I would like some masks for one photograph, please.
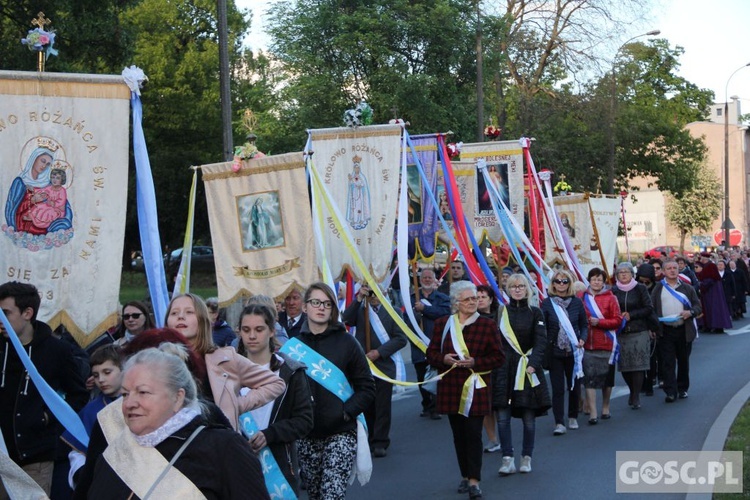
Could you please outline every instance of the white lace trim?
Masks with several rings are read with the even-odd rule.
[[[184,408],[171,417],[160,427],[156,430],[142,436],[134,435],[135,440],[142,446],[147,447],[155,447],[178,430],[184,427],[200,414],[199,408]]]

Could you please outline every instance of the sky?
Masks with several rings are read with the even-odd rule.
[[[622,41],[648,31],[659,29],[662,33],[657,37],[669,40],[671,46],[681,46],[686,50],[680,59],[681,66],[679,74],[699,87],[714,90],[717,102],[725,102],[725,87],[729,79],[727,96],[739,95],[744,111],[750,110],[750,67],[741,70],[729,80],[735,70],[750,62],[750,39],[746,40],[750,18],[750,0],[655,0],[650,14],[636,27],[622,34]],[[264,12],[274,2],[270,0],[234,0],[238,8],[249,9],[253,12],[252,30],[244,43],[252,49],[267,48],[270,39],[264,33]]]

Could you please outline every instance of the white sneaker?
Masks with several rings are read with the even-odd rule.
[[[484,452],[487,453],[493,453],[502,449],[501,444],[498,442],[490,441],[484,448]]]
[[[516,469],[514,461],[514,457],[508,456],[504,456],[502,459],[502,464],[498,471],[498,475],[509,475],[515,473]]]
[[[554,429],[553,434],[556,435],[561,435],[566,434],[567,430],[565,426],[561,424],[557,424]]]
[[[518,470],[522,473],[527,473],[531,472],[532,468],[531,467],[531,457],[529,456],[522,456],[521,460],[521,464]]]
[[[573,418],[569,418],[568,428],[572,430],[576,430],[579,429],[579,425],[578,424],[577,419]]]

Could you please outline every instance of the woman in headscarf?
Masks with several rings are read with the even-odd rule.
[[[631,262],[621,262],[616,269],[616,283],[612,290],[617,299],[622,316],[626,321],[626,325],[617,337],[620,348],[619,368],[629,388],[630,393],[628,403],[631,408],[636,410],[641,408],[639,396],[645,376],[645,372],[650,366],[651,340],[654,336],[654,331],[659,326],[654,324],[655,315],[648,289],[634,279],[634,270]]]
[[[731,313],[728,308],[721,277],[717,265],[707,258],[695,264],[696,275],[700,284],[700,293],[703,315],[697,319],[698,325],[702,330],[715,333],[723,333],[724,329],[732,327]]]

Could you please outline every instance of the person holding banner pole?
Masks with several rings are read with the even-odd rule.
[[[394,358],[407,343],[407,338],[382,306],[379,299],[366,284],[362,284],[356,295],[356,298],[342,314],[342,319],[347,325],[356,327],[355,337],[363,348],[367,357],[381,373],[392,379],[397,379],[398,371],[404,372],[403,360]],[[390,443],[391,411],[393,384],[376,376],[374,380],[375,384],[375,399],[365,412],[369,436],[369,443],[375,458],[385,457]]]
[[[419,287],[411,297],[411,304],[415,318],[420,324],[421,329],[428,338],[432,338],[434,321],[441,317],[451,315],[450,298],[437,290],[438,286],[435,270],[431,268],[423,268],[419,277]],[[419,389],[421,396],[422,411],[420,417],[428,417],[434,420],[441,420],[440,416],[435,410],[435,396],[420,385]],[[414,343],[411,343],[411,357],[416,373],[418,382],[424,382],[428,365],[425,355]]]
[[[482,432],[484,417],[491,412],[491,371],[502,366],[505,359],[495,322],[480,315],[477,310],[478,305],[477,288],[472,282],[458,281],[451,285],[451,301],[455,314],[440,318],[434,323],[434,332],[426,353],[428,362],[443,374],[437,385],[437,411],[448,415],[453,437],[454,447],[462,478],[458,488],[458,493],[468,493],[471,499],[483,498],[480,487],[482,460]]]
[[[298,494],[299,467],[296,441],[306,436],[313,429],[313,403],[309,385],[305,372],[305,365],[292,359],[288,355],[276,352],[276,340],[275,333],[276,317],[275,310],[264,304],[250,304],[242,310],[239,320],[239,333],[241,341],[238,347],[238,353],[245,356],[253,362],[278,374],[286,383],[285,392],[273,401],[250,412],[259,430],[250,440],[251,447],[257,454],[267,445],[293,493]]]
[[[586,402],[589,412],[589,425],[596,425],[599,421],[596,398],[596,389],[602,389],[602,406],[601,419],[606,420],[611,418],[610,405],[610,399],[615,380],[615,365],[617,361],[618,347],[616,343],[616,331],[620,327],[622,320],[617,300],[610,290],[606,289],[604,285],[607,281],[607,274],[601,268],[591,268],[587,277],[590,286],[580,296],[584,304],[589,325],[589,334],[584,346],[583,368],[584,372],[584,379],[583,383],[586,389]]]
[[[665,278],[654,287],[651,296],[661,328],[658,346],[660,350],[662,366],[661,373],[664,380],[663,389],[666,395],[665,400],[668,404],[678,399],[688,398],[689,380],[689,359],[693,342],[697,336],[697,326],[695,318],[702,313],[701,303],[693,287],[679,279],[678,264],[672,260],[666,260],[663,266]],[[675,376],[675,361],[677,372]]]

